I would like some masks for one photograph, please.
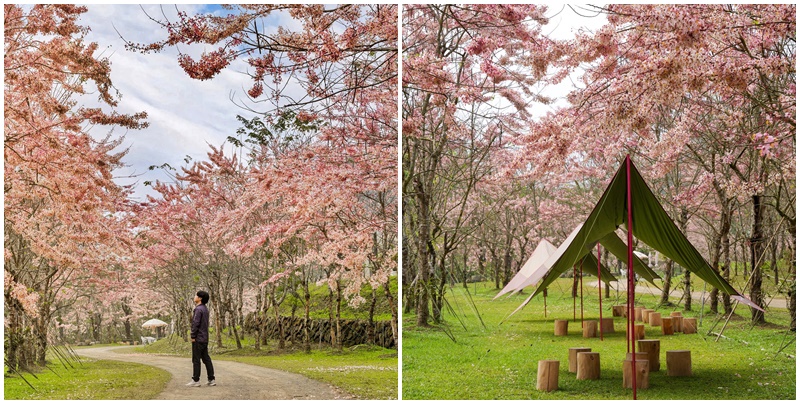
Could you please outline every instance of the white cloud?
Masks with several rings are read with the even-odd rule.
[[[218,146],[240,126],[235,118],[237,114],[250,118],[252,114],[236,106],[230,99],[232,92],[236,94],[234,98],[246,97],[243,91],[251,85],[249,78],[240,72],[246,71],[246,65],[240,59],[212,80],[200,81],[189,78],[178,64],[176,48],[169,48],[160,53],[142,54],[126,50],[121,35],[129,42],[148,43],[163,39],[167,32],[147,16],[160,19],[165,15],[173,22],[176,18],[176,7],[190,15],[202,10],[202,6],[181,5],[175,6],[139,5],[90,5],[79,23],[91,28],[86,42],[97,42],[99,46],[98,54],[109,58],[112,64],[111,80],[123,96],[117,110],[122,113],[147,112],[149,125],[147,129],[127,132],[125,146],[131,148],[124,161],[131,167],[116,174],[127,177],[133,172],[140,174],[134,196],[140,200],[153,191],[143,185],[144,180],[169,180],[161,171],[148,171],[149,166],[167,163],[176,168],[181,166],[187,154],[195,160],[204,159],[208,150],[208,144]],[[204,49],[212,50],[209,45],[180,46],[181,51],[196,56]],[[80,98],[80,103],[86,106],[97,106],[96,93]],[[96,127],[90,133],[96,136],[106,135],[108,128]],[[118,182],[128,184],[133,180],[124,177]]]

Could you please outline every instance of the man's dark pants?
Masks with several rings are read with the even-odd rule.
[[[215,379],[213,365],[210,357],[208,353],[208,342],[193,342],[192,344],[193,380],[199,382],[201,369],[200,365],[201,361],[205,364],[208,380],[210,381]]]

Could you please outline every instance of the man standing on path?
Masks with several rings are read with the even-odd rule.
[[[207,386],[216,386],[214,371],[212,362],[208,352],[208,340],[209,334],[208,330],[209,324],[209,313],[206,304],[209,299],[209,294],[202,290],[197,292],[193,299],[196,305],[193,312],[193,316],[191,328],[193,374],[192,381],[186,384],[188,387],[200,387],[201,383],[199,382],[201,369],[200,364],[201,360],[205,365],[208,379]]]

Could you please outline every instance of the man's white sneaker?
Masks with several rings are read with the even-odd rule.
[[[191,387],[200,387],[201,385],[202,384],[198,381],[193,381],[193,380],[186,384],[186,386]]]
[[[205,384],[208,386],[216,386],[216,381],[214,380],[210,380]]]

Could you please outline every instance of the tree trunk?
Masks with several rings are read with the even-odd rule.
[[[40,303],[39,312],[39,318],[33,319],[34,349],[37,366],[46,366],[46,354],[48,346],[48,334],[51,315],[50,306],[50,299],[44,299],[45,301]],[[101,341],[100,328],[100,321],[97,322],[97,327],[94,331],[95,341]],[[102,320],[102,317],[98,312],[97,317]]]
[[[665,265],[665,276],[663,280],[663,287],[660,300],[660,305],[669,305],[669,294],[671,287],[671,283],[673,272],[673,268],[674,262],[670,258]]]
[[[306,354],[311,352],[310,326],[310,299],[311,297],[309,289],[308,280],[304,273],[304,280],[303,284],[304,294],[304,322],[303,326],[304,340],[303,347]]]
[[[397,306],[394,298],[391,292],[388,281],[383,285],[384,291],[390,306],[391,316],[391,324],[393,336],[394,344],[395,347],[398,347],[398,317]]]
[[[270,298],[275,318],[278,334],[278,345],[279,349],[285,349],[285,335],[282,321],[280,316],[279,307],[275,294],[276,293],[275,286],[276,285],[272,285],[270,291]]]
[[[334,302],[334,292],[333,288],[329,284],[329,327],[331,348],[335,348],[336,335],[335,320],[334,322],[335,317]]]
[[[770,245],[771,259],[771,267],[773,271],[774,277],[774,284],[779,286],[779,274],[777,256],[778,245],[777,238],[777,231],[774,233],[776,234],[772,241]]]
[[[343,342],[341,326],[341,316],[342,294],[342,289],[340,284],[337,280],[336,284],[337,286],[337,295],[336,318],[336,343],[335,347],[338,352],[341,352],[343,348]]]
[[[374,314],[375,308],[377,301],[377,297],[375,289],[371,287],[371,298],[369,311],[368,316],[367,339],[369,345],[373,345],[375,342],[375,329]]]
[[[691,284],[690,273],[688,270],[684,270],[684,277],[683,281],[684,289],[683,299],[684,303],[684,310],[688,311],[692,310]]]
[[[764,307],[764,302],[762,288],[762,274],[761,265],[764,257],[763,234],[762,224],[763,222],[763,213],[764,209],[762,201],[762,196],[757,194],[752,196],[753,206],[753,221],[752,236],[750,240],[752,280],[751,285],[751,300],[760,307]],[[761,324],[765,323],[764,312],[751,308],[752,323]]]
[[[790,257],[789,273],[790,283],[788,295],[788,309],[791,317],[790,328],[794,331],[796,328],[796,258],[796,227],[793,221],[790,227],[789,232],[792,239],[792,243],[790,246]]]
[[[512,261],[511,253],[513,238],[513,234],[510,230],[506,235],[506,239],[504,256],[503,261],[503,279],[502,286],[504,286],[510,281],[511,277],[511,265]],[[510,216],[506,215],[507,217],[507,224],[510,228]]]
[[[427,326],[429,323],[429,296],[428,291],[430,275],[431,273],[429,251],[430,239],[430,208],[429,197],[426,193],[422,178],[414,178],[418,222],[417,245],[419,275],[417,278],[417,284],[416,297],[417,301],[416,310],[416,324],[419,326]],[[423,176],[428,177],[430,173]]]
[[[462,256],[463,274],[462,281],[462,285],[465,289],[468,288],[468,281],[469,275],[468,264],[467,259],[468,261],[468,255],[466,250]]]
[[[731,219],[729,215],[727,230],[723,232],[722,243],[722,259],[721,266],[723,278],[727,281],[730,281],[730,240],[729,236]],[[724,310],[726,315],[730,314],[733,310],[731,300],[731,296],[723,292],[722,299]]]
[[[131,333],[131,325],[129,316],[132,314],[132,310],[124,301],[121,305],[122,310],[125,316],[124,326],[125,332],[125,337],[128,342],[133,340]]]
[[[235,321],[230,327],[233,331],[234,338],[236,343],[237,349],[242,349],[242,344],[238,334],[238,330],[237,329]],[[232,315],[234,315],[233,312]]]
[[[263,333],[263,323],[262,319],[263,307],[263,300],[261,291],[259,290],[256,294],[256,310],[254,314],[255,329],[256,333],[254,344],[254,349],[258,351],[261,347],[261,340]]]

